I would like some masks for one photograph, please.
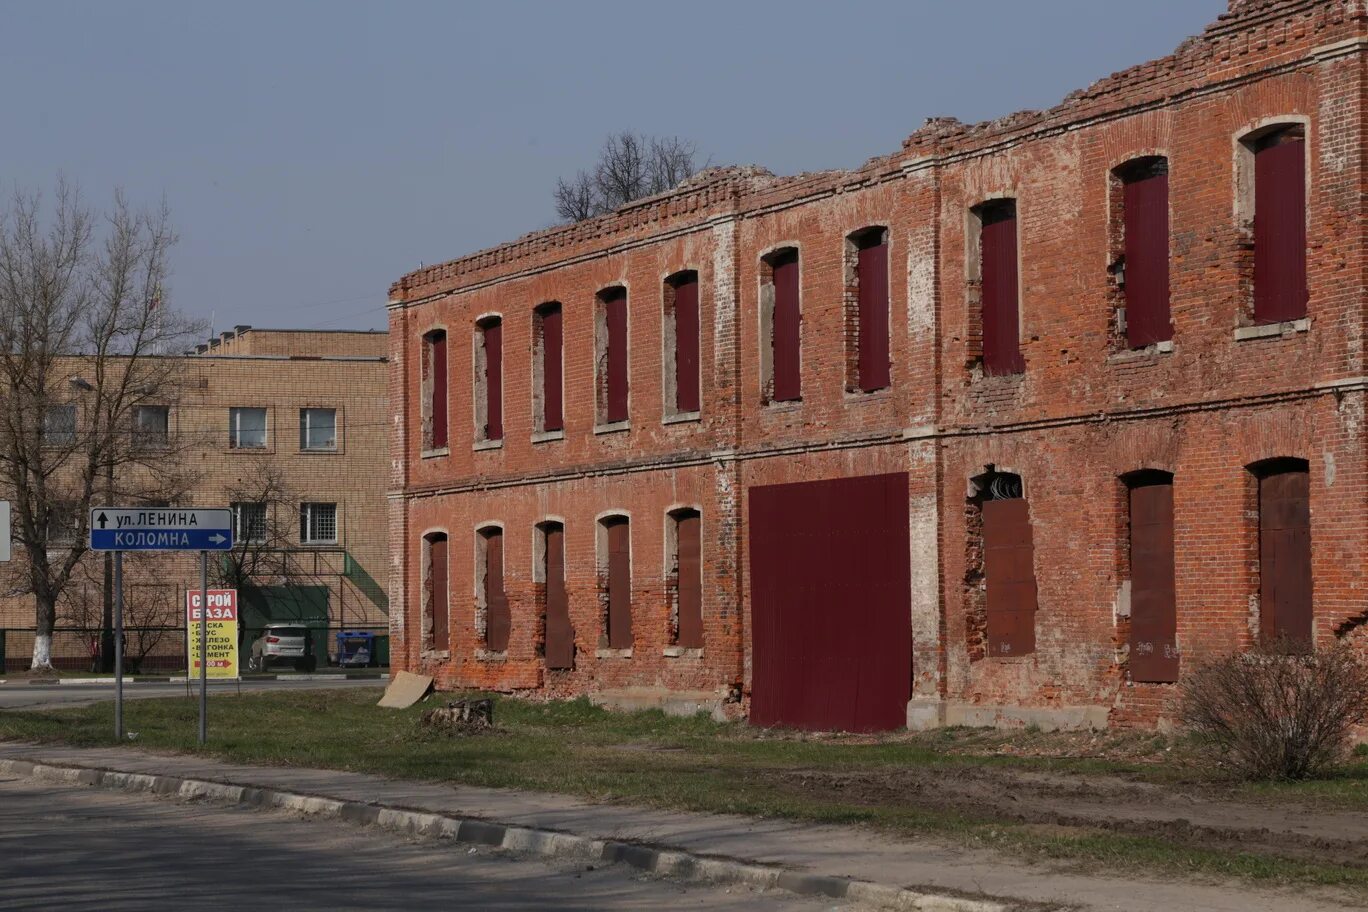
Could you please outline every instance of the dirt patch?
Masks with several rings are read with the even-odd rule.
[[[886,808],[906,807],[958,812],[969,819],[992,820],[1077,832],[1104,830],[1207,848],[1227,849],[1283,858],[1368,868],[1368,816],[1280,802],[1276,808],[1232,800],[1220,788],[1182,789],[1106,776],[1048,773],[993,767],[926,767],[835,771],[811,769],[776,771],[773,775],[782,792],[804,797],[858,806]]]

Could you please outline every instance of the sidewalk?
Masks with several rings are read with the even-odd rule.
[[[880,834],[859,828],[593,804],[560,795],[400,781],[371,775],[304,768],[253,767],[190,756],[153,755],[127,748],[81,748],[0,743],[0,772],[77,780],[75,772],[30,769],[28,762],[57,768],[115,771],[140,777],[84,775],[85,783],[289,809],[543,854],[583,854],[594,840],[594,857],[708,880],[741,880],[811,893],[845,897],[888,908],[978,912],[1024,908],[1033,902],[1044,907],[1137,912],[1318,912],[1352,907],[1358,899],[1327,889],[1257,890],[1238,884],[1126,879],[1009,859],[992,852],[918,842],[894,842]],[[147,777],[167,777],[246,788],[218,789]]]
[[[305,673],[295,672],[250,674],[242,676],[241,681],[245,683],[259,681],[327,681],[340,679],[355,680],[388,680],[390,673],[378,669],[368,670],[338,670]],[[74,677],[0,679],[0,686],[32,686],[36,687],[114,685],[116,681],[112,675]],[[129,675],[124,678],[125,686],[150,683],[185,683],[188,679],[182,674],[177,676]],[[197,683],[199,679],[193,678],[190,683]],[[223,679],[216,679],[215,683],[222,683]]]

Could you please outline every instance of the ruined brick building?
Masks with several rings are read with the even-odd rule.
[[[1368,612],[1364,588],[1368,520],[1365,454],[1365,103],[1368,99],[1368,17],[1363,0],[1232,0],[1230,11],[1168,57],[1114,74],[1052,108],[975,125],[937,118],[859,170],[775,177],[757,168],[712,169],[664,195],[405,276],[391,288],[393,640],[396,665],[435,674],[442,685],[593,695],[612,704],[720,707],[758,723],[858,729],[946,724],[1151,725],[1171,713],[1182,672],[1194,661],[1272,636],[1323,642],[1357,633]]]

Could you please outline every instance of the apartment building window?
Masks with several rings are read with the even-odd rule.
[[[1313,633],[1312,562],[1309,498],[1309,464],[1305,459],[1274,459],[1252,467],[1258,483],[1258,537],[1261,634],[1266,641],[1310,645]]]
[[[977,260],[980,300],[979,310],[982,366],[988,376],[1024,373],[1025,365],[1020,346],[1020,315],[1018,269],[1018,234],[1016,200],[999,199],[983,203],[972,211],[978,225],[977,235],[978,253]]]
[[[477,440],[488,442],[500,441],[503,437],[503,366],[502,321],[497,315],[481,319],[477,324],[475,338],[474,365],[475,373],[474,382]]]
[[[337,449],[337,410],[330,408],[301,408],[300,413],[300,449],[307,451],[333,451]]]
[[[536,422],[535,431],[541,433],[563,431],[563,335],[562,306],[557,302],[549,302],[537,307],[533,317],[534,365],[534,414]]]
[[[477,592],[477,627],[482,631],[487,649],[495,654],[507,652],[511,633],[511,613],[504,585],[504,547],[503,530],[497,527],[486,527],[477,532],[476,542]]]
[[[134,445],[143,448],[159,448],[167,446],[169,442],[169,407],[162,405],[141,405],[134,408]]]
[[[599,585],[604,633],[601,639],[601,645],[614,650],[631,648],[633,642],[632,619],[630,524],[626,516],[617,515],[604,518],[599,525],[600,581]]]
[[[801,316],[799,254],[797,248],[783,248],[762,258],[760,306],[761,338],[766,341],[761,350],[762,399],[767,402],[801,401]]]
[[[422,356],[423,410],[424,450],[440,450],[448,447],[448,388],[447,338],[445,330],[432,330],[423,336]]]
[[[891,383],[889,316],[888,231],[880,226],[857,231],[846,238],[847,284],[845,316],[846,348],[846,389],[850,392],[872,392],[890,387]]]
[[[45,412],[42,433],[42,441],[45,446],[69,446],[75,444],[77,424],[77,409],[75,404],[49,405]]]
[[[1170,312],[1169,211],[1168,160],[1162,157],[1146,157],[1129,162],[1117,169],[1115,175],[1120,182],[1124,247],[1123,257],[1113,265],[1113,273],[1124,296],[1126,341],[1129,348],[1138,348],[1171,340],[1173,335]]]
[[[267,445],[267,409],[262,407],[235,407],[229,409],[229,446],[233,449],[264,449]]]
[[[77,508],[75,502],[64,500],[55,500],[49,510],[47,528],[47,543],[49,547],[54,546],[68,547],[76,543],[78,524]]]
[[[684,648],[702,648],[704,644],[702,605],[701,522],[699,511],[692,509],[682,509],[670,513],[672,552],[669,556],[671,609],[672,621],[671,630],[673,644]]]
[[[1307,280],[1306,139],[1304,126],[1293,124],[1264,128],[1243,140],[1242,201],[1252,215],[1253,263],[1253,317],[1256,324],[1280,323],[1306,317],[1309,294]]]
[[[234,542],[239,545],[265,543],[268,537],[267,514],[267,504],[260,502],[235,502],[230,505],[234,524]]]
[[[665,281],[663,291],[664,326],[665,404],[667,416],[691,415],[700,412],[700,330],[698,273],[692,270],[685,270],[670,277]]]
[[[1178,681],[1179,657],[1176,640],[1177,630],[1175,576],[1173,476],[1165,472],[1147,471],[1133,474],[1126,479],[1129,527],[1130,622],[1129,641],[1129,672],[1135,682],[1170,683]]]
[[[627,290],[620,285],[600,292],[598,296],[597,333],[597,369],[600,424],[610,424],[629,420],[628,329]]]
[[[450,649],[449,614],[448,536],[441,532],[432,532],[423,537],[423,617],[425,640],[428,649],[446,652]]]
[[[337,527],[337,503],[300,503],[300,541],[305,544],[334,544],[338,542]]]

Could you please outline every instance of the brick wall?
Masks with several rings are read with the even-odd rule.
[[[435,672],[444,686],[482,686],[553,693],[748,689],[745,491],[756,484],[908,471],[915,681],[909,723],[1154,724],[1172,709],[1176,687],[1128,681],[1124,473],[1153,468],[1174,473],[1179,643],[1185,662],[1247,645],[1258,626],[1257,513],[1252,462],[1286,455],[1310,461],[1316,636],[1324,641],[1361,620],[1368,469],[1364,462],[1364,190],[1365,8],[1357,0],[1248,0],[1166,58],[1119,72],[1047,109],[974,125],[936,118],[908,138],[902,149],[855,170],[778,178],[753,168],[705,171],[672,193],[405,276],[391,290],[392,393],[406,405],[392,438],[396,600],[406,616],[407,663]],[[1307,133],[1309,319],[1252,332],[1250,222],[1241,138],[1272,123],[1302,123]],[[975,647],[970,480],[993,467],[1021,475],[1029,502],[1039,594],[1035,654],[991,659]],[[1128,350],[1118,332],[1116,167],[1155,154],[1169,159],[1172,344]],[[1022,374],[985,377],[981,366],[974,206],[1001,197],[1017,201]],[[850,392],[849,236],[872,226],[888,229],[892,387],[871,393]],[[703,511],[707,645],[698,659],[663,656],[663,525],[666,510],[687,503]],[[580,662],[573,673],[545,672],[534,651],[532,527],[552,515],[563,520]],[[609,509],[632,514],[634,604],[644,637],[630,658],[597,656],[595,520]],[[670,422],[663,401],[664,277],[684,268],[699,271],[703,408],[698,421]],[[765,402],[765,255],[788,246],[799,251],[802,402]],[[516,646],[502,662],[480,660],[473,624],[474,528],[491,520],[504,524]],[[595,293],[614,284],[629,289],[630,427],[595,428]],[[533,440],[532,308],[559,300],[565,317],[565,432],[560,440]],[[477,449],[472,414],[474,320],[493,312],[504,317],[504,443]],[[453,632],[449,659],[422,653],[418,538],[430,527],[450,530]],[[407,353],[436,325],[450,332],[451,453],[425,459],[420,450],[421,369]]]

